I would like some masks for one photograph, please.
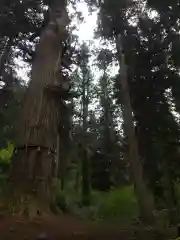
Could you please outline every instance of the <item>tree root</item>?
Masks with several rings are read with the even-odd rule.
[[[12,200],[8,201],[8,205],[6,201],[6,207],[10,213],[10,214],[15,215],[24,216],[31,220],[32,219],[34,219],[38,217],[41,217],[49,215],[53,215],[53,213],[51,210],[50,204],[43,202],[45,203],[43,203],[34,197],[26,195],[21,195],[21,196]]]

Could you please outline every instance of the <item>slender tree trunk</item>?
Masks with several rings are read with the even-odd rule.
[[[79,168],[81,167],[77,166],[75,177],[74,191],[77,193],[78,191],[79,193],[80,181],[80,172]]]
[[[82,149],[80,149],[81,153],[80,153],[82,161],[82,167],[81,165],[82,171],[82,204],[86,206],[90,204],[90,185],[89,168],[89,159],[87,151],[87,148],[82,147]]]
[[[163,181],[164,195],[168,209],[169,209],[169,219],[171,223],[172,224],[176,224],[178,219],[178,207],[176,203],[176,198],[175,196],[173,183],[171,179],[170,172],[170,166],[168,166],[168,164],[167,159],[163,159],[162,165],[163,175]]]
[[[65,141],[65,143],[61,137],[59,140],[58,149],[59,147],[59,155],[58,159],[59,165],[58,177],[60,178],[61,186],[61,190],[63,191],[65,187],[65,179],[66,171],[67,157],[67,153],[66,146],[64,145],[69,144],[66,141],[66,139],[64,139]]]
[[[127,79],[127,72],[124,55],[121,36],[119,35],[116,40],[117,52],[118,52],[119,64],[121,69],[120,76],[121,91],[123,102],[123,108],[124,128],[125,134],[128,138],[129,146],[129,154],[131,166],[132,175],[134,183],[135,192],[136,192],[139,204],[140,212],[141,216],[144,220],[145,221],[149,223],[153,223],[154,219],[153,215],[154,205],[153,198],[151,194],[149,192],[144,181],[143,176],[143,171],[138,150],[137,140],[135,135],[135,131],[132,112],[132,107],[131,107],[129,91]]]
[[[58,132],[57,137],[57,145],[56,160],[56,174],[57,178],[59,178],[60,172],[59,168],[60,170],[60,135]]]
[[[10,54],[13,41],[13,37],[11,37],[6,41],[2,55],[0,57],[0,76],[3,77],[5,68],[5,64],[7,63],[9,57],[9,53]]]
[[[58,171],[58,178],[60,179],[61,183],[61,190],[64,190],[65,186],[67,170],[68,161],[70,157],[70,152],[72,140],[71,132],[72,120],[71,121],[72,116],[71,109],[71,105],[66,105],[66,103],[64,102],[60,102],[59,106],[60,108],[59,113],[60,111],[59,122],[59,142],[57,147],[58,149],[58,166],[59,164]]]
[[[106,148],[108,152],[109,144],[111,141],[111,137],[110,130],[112,130],[108,127],[110,127],[110,118],[109,105],[108,91],[107,86],[107,76],[105,71],[106,67],[105,65],[104,68],[104,74],[103,78],[101,82],[101,87],[103,96],[102,103],[104,110],[104,120],[105,136],[106,136],[105,139],[105,150]]]
[[[82,167],[81,165],[82,175],[82,201],[83,205],[89,205],[90,201],[90,185],[89,166],[89,159],[87,151],[87,141],[85,140],[87,133],[87,125],[88,111],[89,93],[89,81],[87,71],[85,70],[86,66],[84,66],[83,73],[83,93],[82,97],[83,113],[83,138],[85,139],[82,139],[84,143],[80,146],[82,146],[80,149],[80,153],[82,161]]]
[[[76,154],[78,155],[75,155],[76,163],[77,161],[77,166],[75,178],[74,190],[75,192],[79,192],[80,187],[82,190],[81,186],[82,186],[80,179],[81,179],[82,167],[82,162],[78,160],[81,160],[80,148],[79,143],[76,145]],[[80,112],[82,112],[83,106],[83,104],[81,104]],[[79,126],[81,126],[81,118],[79,118]]]
[[[110,189],[111,185],[111,172],[109,162],[110,156],[112,152],[113,139],[112,130],[113,123],[111,111],[110,106],[110,100],[108,94],[108,77],[106,73],[106,68],[108,67],[104,64],[103,68],[104,72],[103,77],[101,80],[102,101],[103,113],[104,111],[103,118],[104,131],[103,150],[105,156],[102,160],[102,162],[101,167],[103,172],[101,177],[100,175],[101,182],[104,182],[104,186],[106,186],[106,190]]]
[[[21,122],[20,124],[16,147],[12,161],[11,182],[12,188],[11,188],[15,198],[20,202],[16,211],[26,211],[33,216],[40,212],[49,211],[49,208],[52,196],[52,191],[53,179],[56,175],[56,166],[55,161],[56,155],[57,139],[58,117],[58,104],[57,97],[59,97],[60,91],[60,83],[56,76],[57,65],[60,61],[61,49],[61,43],[68,20],[67,12],[64,7],[56,5],[56,8],[53,8],[49,23],[41,35],[40,42],[36,48],[36,55],[32,67],[32,78],[30,82],[24,104]]]
[[[12,37],[8,39],[7,38],[6,44],[5,42],[3,49],[4,47],[3,52],[0,57],[0,74],[1,78],[5,85],[3,87],[0,92],[0,110],[4,111],[3,110],[3,109],[5,105],[11,97],[12,95],[11,87],[12,85],[12,77],[6,76],[6,70],[5,72],[7,62],[8,62],[10,55],[12,45],[13,41],[13,37]]]

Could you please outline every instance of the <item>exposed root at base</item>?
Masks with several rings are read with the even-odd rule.
[[[35,198],[31,196],[25,195],[21,196],[12,200],[10,200],[4,204],[9,213],[13,215],[22,215],[30,219],[33,219],[37,217],[42,217],[50,215],[54,215],[52,210],[51,209],[51,204],[45,203],[45,202],[43,203],[39,201]]]

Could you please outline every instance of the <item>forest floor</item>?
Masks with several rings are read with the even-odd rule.
[[[166,238],[154,231],[145,229],[137,229],[128,227],[112,226],[109,224],[100,224],[87,222],[85,221],[79,220],[71,216],[49,216],[45,218],[38,218],[32,221],[30,221],[22,217],[17,217],[0,216],[0,240],[53,240],[76,239],[107,239],[111,240],[115,239],[122,240],[130,240],[135,239],[144,240],[165,240]]]

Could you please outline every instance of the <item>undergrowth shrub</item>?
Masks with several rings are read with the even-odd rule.
[[[68,205],[67,204],[67,200],[65,195],[64,192],[60,192],[60,191],[56,193],[55,198],[55,203],[58,208],[63,211],[67,211]]]
[[[82,219],[88,219],[93,221],[118,222],[129,223],[138,217],[138,206],[136,197],[132,186],[127,186],[125,187],[113,189],[107,192],[92,191],[91,196],[91,205],[87,207],[84,207],[78,203],[80,203],[81,199],[80,193],[75,193],[72,189],[67,187],[66,191],[65,191],[63,196],[66,200],[67,208],[78,217]],[[62,202],[62,198],[61,193],[59,199],[58,197],[58,202]]]
[[[127,186],[121,188],[113,189],[109,192],[100,194],[97,200],[97,208],[96,217],[106,221],[106,220],[110,220],[111,221],[116,220],[126,222],[128,222],[132,220],[138,216],[138,205],[134,190],[132,186]]]
[[[1,149],[0,150],[0,191],[1,191],[6,182],[8,174],[8,172],[10,165],[11,159],[13,152],[14,147],[12,143],[8,142],[7,148]]]
[[[0,149],[0,159],[5,161],[10,162],[11,157],[13,153],[14,147],[13,143],[9,142],[7,144],[7,148]]]
[[[61,190],[61,185],[59,180],[57,180],[57,182],[55,184],[55,205],[61,210],[67,212],[73,212],[73,208],[77,208],[79,205],[79,198],[80,198],[78,193],[73,191],[73,182],[69,181],[67,185],[66,186],[65,190]]]
[[[69,213],[73,214],[82,219],[88,219],[94,221],[102,221],[111,222],[113,221],[118,222],[129,223],[134,220],[138,218],[138,205],[133,186],[126,186],[112,189],[107,192],[95,191],[92,188],[91,193],[90,206],[87,207],[82,205],[81,186],[80,184],[78,189],[74,189],[75,179],[74,172],[71,171],[68,175],[66,182],[64,191],[62,193],[59,182],[57,187],[56,194],[56,203],[61,209],[65,206]]]

